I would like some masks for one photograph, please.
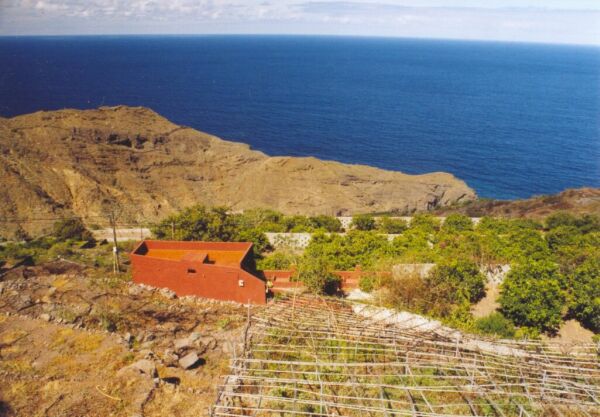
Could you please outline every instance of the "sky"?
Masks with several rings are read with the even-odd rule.
[[[379,36],[557,43],[600,45],[600,0],[333,0],[78,0],[0,0],[0,35],[181,34],[278,34]]]

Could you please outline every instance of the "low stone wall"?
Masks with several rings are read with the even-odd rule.
[[[312,237],[312,233],[274,233],[268,232],[264,234],[273,248],[305,249],[309,244]],[[400,234],[382,234],[391,242],[395,238]],[[326,233],[326,235],[336,234],[345,235],[345,233]]]
[[[435,266],[435,263],[414,263],[412,264],[397,264],[392,267],[392,273],[393,277],[403,277],[412,275],[417,274],[419,277],[424,278],[428,275]]]
[[[149,228],[116,228],[117,242],[130,241],[140,241],[151,237],[151,232]],[[113,241],[113,232],[112,228],[106,228],[104,229],[92,230],[92,234],[95,239],[100,241],[102,240]]]

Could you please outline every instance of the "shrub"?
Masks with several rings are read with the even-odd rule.
[[[338,292],[340,282],[340,278],[334,274],[330,264],[324,257],[308,257],[304,256],[297,265],[297,270],[294,279],[303,283],[308,291],[318,294],[327,294],[332,295]]]
[[[376,229],[376,222],[373,216],[368,214],[360,214],[353,217],[351,225],[355,230],[364,231],[370,231]]]
[[[433,216],[429,214],[416,214],[412,219],[410,225],[410,229],[418,229],[428,233],[433,233],[439,230],[440,226],[439,220]]]
[[[499,312],[494,312],[489,315],[475,320],[475,328],[482,333],[487,334],[496,335],[505,338],[514,338],[516,330],[512,322],[506,318]]]
[[[508,233],[503,240],[505,247],[504,253],[508,260],[516,260],[522,263],[532,260],[539,261],[551,258],[551,252],[546,241],[538,231],[530,228],[518,228]]]
[[[80,218],[69,218],[55,222],[53,226],[53,236],[60,241],[74,240],[81,241],[86,241],[93,240],[93,236],[85,226]]]
[[[502,285],[499,300],[502,314],[511,320],[517,325],[534,328],[540,331],[555,332],[562,322],[562,310],[565,303],[565,295],[562,289],[562,278],[556,264],[548,261],[533,261],[517,265],[508,273]]]
[[[290,268],[296,261],[295,257],[291,254],[283,252],[275,252],[270,255],[265,257],[257,262],[257,269],[262,270],[286,270]]]
[[[376,260],[387,254],[391,248],[386,237],[374,232],[352,230],[345,235],[328,235],[321,233],[315,233],[305,251],[305,257],[322,257],[326,258],[333,268],[342,270],[354,268],[357,265],[368,267]]]
[[[473,225],[472,220],[468,217],[464,215],[454,213],[449,215],[445,220],[442,227],[444,231],[455,232],[460,232],[468,230],[473,230]]]
[[[309,221],[313,229],[320,229],[324,230],[328,232],[340,232],[342,229],[342,225],[340,221],[335,217],[324,215],[319,215],[317,216],[309,217]]]
[[[575,269],[569,280],[572,288],[572,300],[570,304],[570,312],[584,327],[588,328],[597,333],[600,333],[600,257],[596,256],[588,259]]]
[[[576,220],[576,226],[580,231],[581,233],[588,234],[586,233],[600,232],[600,217],[597,215],[592,215],[588,214],[584,215]]]
[[[385,304],[398,309],[404,309],[421,313],[428,313],[426,304],[426,301],[430,295],[429,289],[423,279],[417,274],[411,274],[398,277],[389,276],[381,281],[381,286],[384,290],[382,295],[384,299]]]
[[[442,285],[448,285],[452,292],[449,296],[452,302],[457,303],[464,299],[471,303],[475,303],[485,296],[485,278],[475,263],[465,259],[445,260],[438,264],[433,270],[427,280],[429,283],[437,286]]]
[[[520,328],[516,328],[514,338],[517,339],[523,339],[536,340],[540,339],[540,332],[539,330],[535,328],[525,327],[518,327]]]
[[[548,216],[545,220],[545,224],[547,229],[551,230],[561,226],[575,226],[576,222],[576,217],[570,213],[564,212],[558,212]]]
[[[469,312],[470,304],[480,299],[484,294],[484,283],[485,279],[474,263],[466,260],[452,260],[442,262],[435,267],[427,277],[423,278],[417,273],[400,276],[382,276],[381,285],[383,289],[383,296],[387,304],[396,308],[406,309],[456,322],[460,321],[463,325],[472,319]]]
[[[546,240],[550,249],[554,251],[558,250],[560,247],[574,245],[577,241],[579,230],[574,226],[567,226],[561,225],[550,230],[546,235]]]
[[[27,241],[31,240],[31,238],[29,234],[19,225],[14,233],[14,239],[17,241]]]
[[[47,255],[49,259],[53,259],[66,257],[71,255],[74,253],[71,247],[70,242],[57,242],[48,250]]]
[[[405,231],[408,227],[406,221],[402,219],[394,219],[388,216],[383,216],[379,221],[377,227],[381,232],[391,234],[399,234]]]

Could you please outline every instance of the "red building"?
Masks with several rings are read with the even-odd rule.
[[[266,304],[266,282],[254,274],[255,268],[251,242],[195,242],[144,240],[130,254],[134,282],[172,290],[179,296],[192,295],[209,298],[245,303]]]

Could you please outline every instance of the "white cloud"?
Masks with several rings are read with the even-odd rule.
[[[600,44],[600,1],[592,0],[488,0],[484,3],[478,0],[290,0],[22,0],[0,0],[0,34],[154,33],[262,33],[341,34],[486,39]]]

